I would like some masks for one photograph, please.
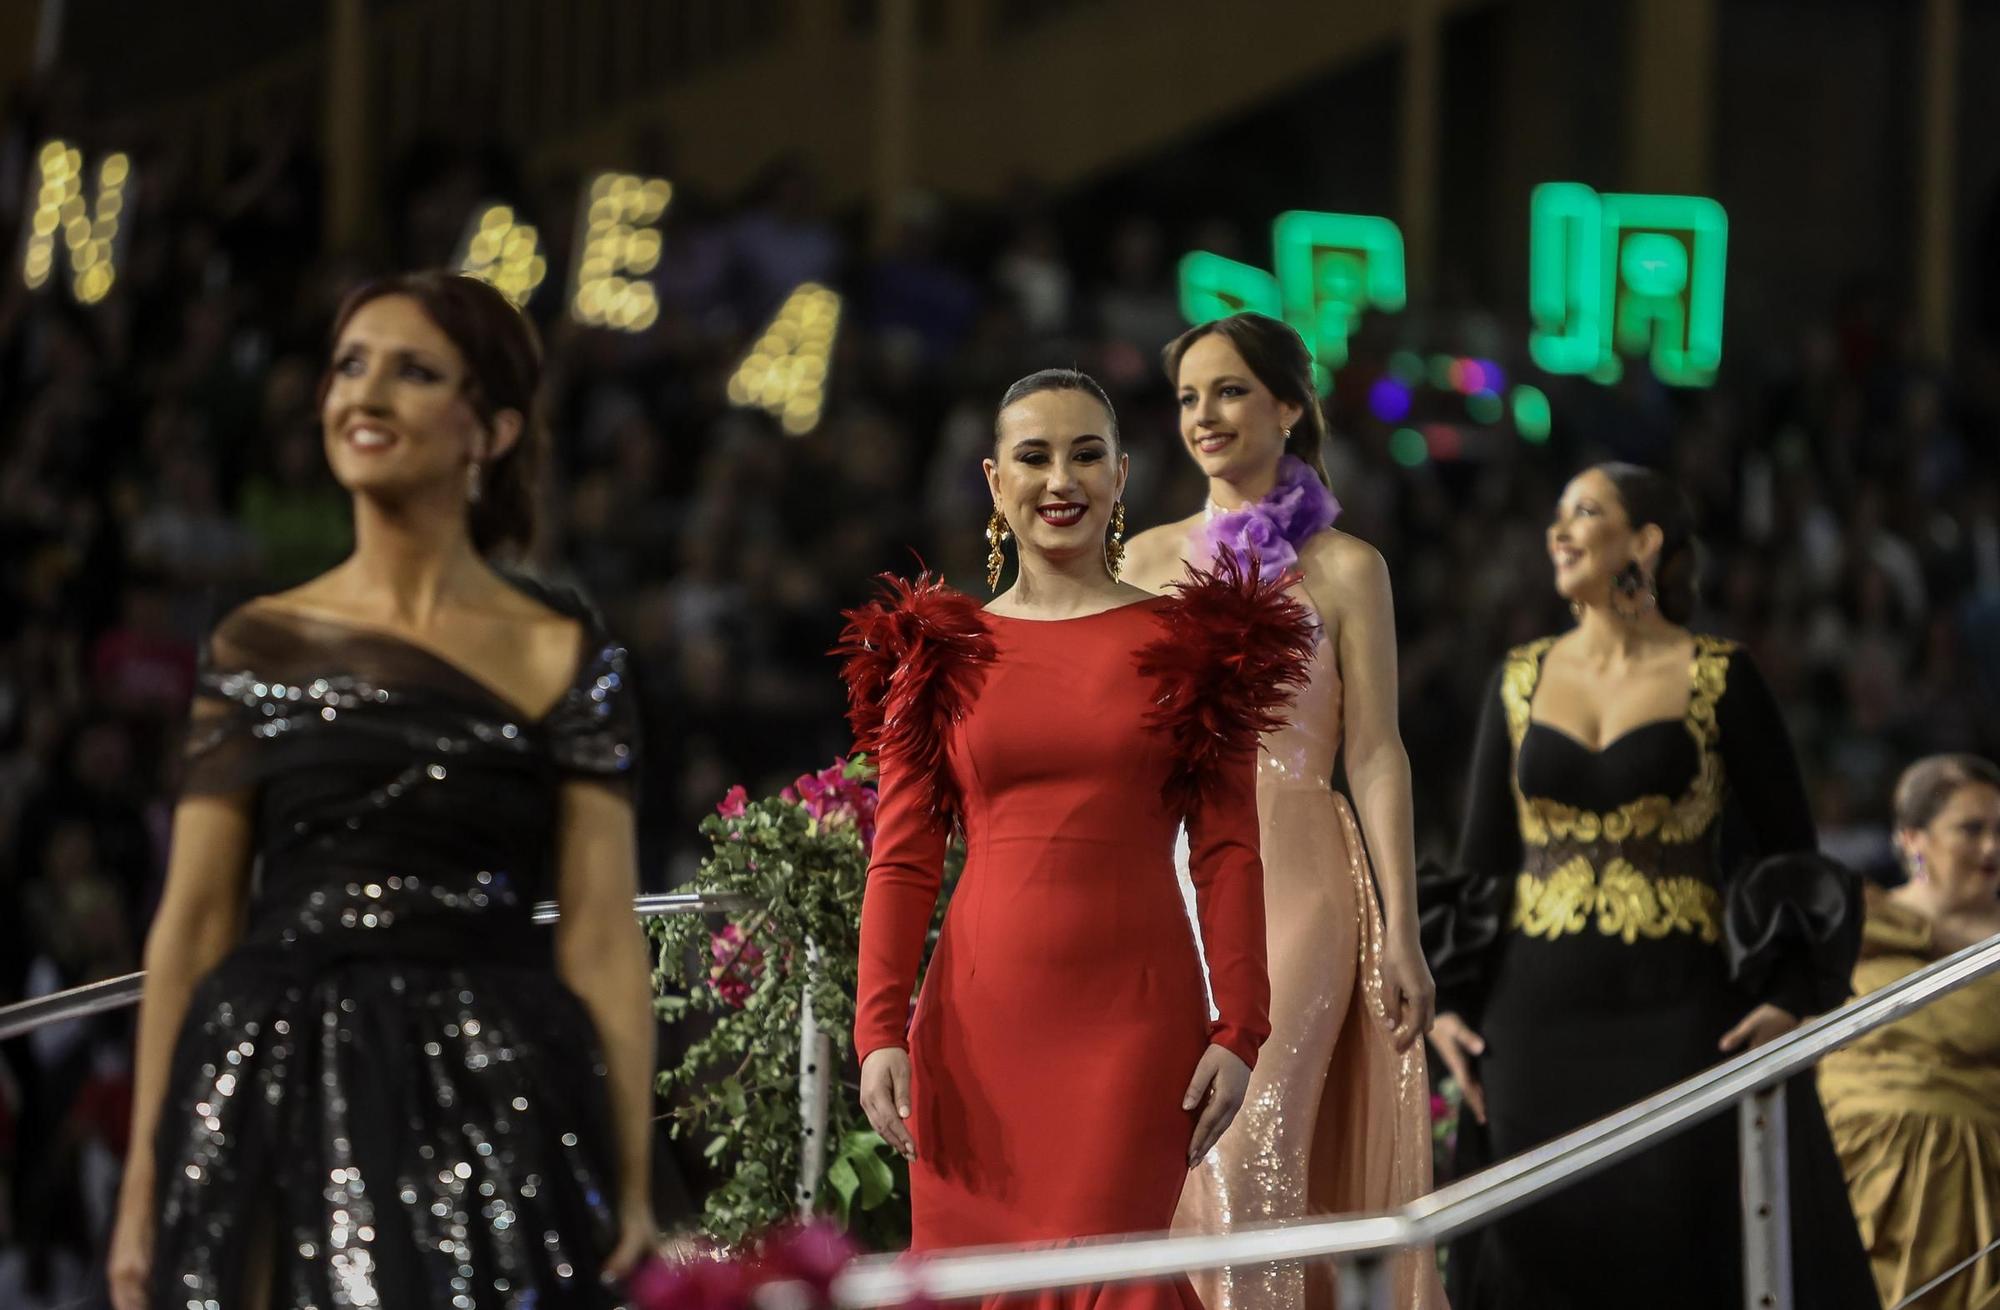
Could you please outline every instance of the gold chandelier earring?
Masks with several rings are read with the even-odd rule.
[[[1105,547],[1105,561],[1112,580],[1118,581],[1125,554],[1122,538],[1126,528],[1125,508],[1121,500],[1115,504]]]
[[[990,547],[987,559],[987,580],[990,591],[997,591],[998,583],[1005,564],[1003,545],[1011,536],[1007,523],[997,503],[985,529],[985,535]]]

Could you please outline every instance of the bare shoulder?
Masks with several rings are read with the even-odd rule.
[[[333,574],[322,574],[290,588],[257,596],[245,602],[232,612],[230,617],[337,611],[339,607],[332,595],[333,589],[330,584]]]
[[[1186,545],[1201,516],[1197,514],[1141,531],[1125,543],[1125,565],[1121,575],[1138,586],[1154,592],[1162,591],[1185,573]]]
[[[1352,608],[1358,603],[1372,608],[1388,597],[1391,586],[1386,561],[1375,547],[1361,539],[1334,527],[1310,537],[1298,554],[1309,592],[1328,609]]]
[[[492,631],[508,635],[507,640],[518,641],[523,661],[548,677],[562,677],[573,672],[585,626],[581,618],[557,608],[519,587],[502,582],[481,605]]]
[[[210,640],[219,647],[240,644],[259,630],[269,628],[273,621],[322,618],[340,613],[338,607],[328,596],[325,582],[326,574],[290,588],[256,596],[241,603],[224,615],[213,627]]]

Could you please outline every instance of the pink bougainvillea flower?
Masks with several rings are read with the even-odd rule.
[[[786,798],[802,805],[814,819],[828,825],[853,825],[865,847],[872,847],[877,803],[876,791],[866,778],[851,776],[850,762],[839,757],[830,766],[815,773],[803,775],[784,793]]]
[[[750,1310],[758,1303],[760,1288],[787,1282],[805,1295],[792,1295],[780,1303],[808,1310],[827,1310],[832,1305],[830,1290],[834,1277],[859,1250],[838,1227],[818,1221],[806,1226],[787,1226],[770,1231],[751,1249],[734,1253],[705,1248],[678,1259],[649,1258],[625,1280],[625,1292],[634,1310]]]
[[[760,1278],[751,1263],[711,1252],[703,1252],[691,1258],[671,1261],[657,1257],[648,1258],[625,1280],[625,1292],[634,1310],[753,1310],[753,1294]]]
[[[739,784],[728,789],[723,799],[716,807],[718,815],[730,819],[742,818],[746,814],[748,801],[746,788]]]
[[[757,978],[761,975],[764,952],[755,944],[747,942],[738,926],[732,923],[711,936],[711,964],[708,985],[724,1002],[734,1008],[742,1008],[752,994]]]
[[[824,1303],[836,1275],[860,1250],[838,1225],[822,1222],[815,1222],[782,1230],[768,1238],[764,1253],[764,1269],[769,1278],[802,1282],[812,1289]]]

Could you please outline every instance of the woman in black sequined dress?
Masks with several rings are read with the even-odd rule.
[[[1850,874],[1814,854],[1815,831],[1784,723],[1754,664],[1734,643],[1689,633],[1695,559],[1690,516],[1673,486],[1651,471],[1612,464],[1584,472],[1567,487],[1547,537],[1558,589],[1579,615],[1576,630],[1510,652],[1495,677],[1477,735],[1457,869],[1425,889],[1424,928],[1440,998],[1431,1041],[1468,1093],[1456,1164],[1462,1174],[1577,1128],[1785,1032],[1845,999],[1860,933],[1858,885]],[[1742,1304],[1742,1226],[1735,1115],[1722,1115],[1458,1241],[1450,1252],[1451,1301],[1460,1310],[1717,1310]],[[1794,1292],[1800,1310],[1856,1310],[1878,1304],[1810,1073],[1787,1086]]]
[[[453,274],[415,274],[364,287],[342,307],[322,407],[328,458],[354,502],[356,551],[342,566],[296,589],[237,609],[213,633],[197,696],[166,889],[147,943],[132,1141],[109,1268],[118,1310],[191,1306],[598,1307],[616,1303],[606,1280],[630,1270],[655,1237],[647,1192],[652,1030],[646,949],[631,913],[635,859],[629,780],[637,737],[623,651],[575,602],[529,592],[488,565],[487,552],[527,535],[543,435],[536,410],[540,350],[528,323],[491,287]],[[562,906],[553,930],[531,923],[532,904],[550,897]]]

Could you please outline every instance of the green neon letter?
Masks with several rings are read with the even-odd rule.
[[[1659,379],[1677,386],[1708,386],[1720,362],[1727,224],[1721,205],[1706,197],[1596,193],[1582,184],[1557,182],[1536,187],[1531,200],[1530,291],[1530,357],[1548,372],[1580,374],[1605,382],[1621,374],[1619,356],[1646,356]]]
[[[1214,253],[1197,250],[1184,255],[1178,265],[1178,283],[1181,312],[1192,324],[1202,324],[1246,310],[1277,317],[1282,313],[1277,280],[1266,271]]]
[[[1382,217],[1288,210],[1273,223],[1274,263],[1286,318],[1307,342],[1318,362],[1329,372],[1347,361],[1349,340],[1364,310],[1400,311],[1406,303],[1406,271],[1403,239],[1395,223]]]

